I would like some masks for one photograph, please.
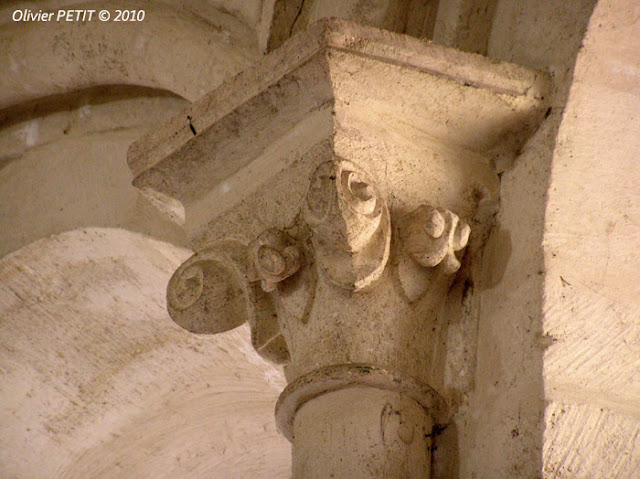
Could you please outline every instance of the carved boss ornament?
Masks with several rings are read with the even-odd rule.
[[[373,181],[361,168],[346,160],[338,159],[323,163],[313,172],[301,216],[304,221],[297,238],[277,229],[267,229],[249,245],[228,241],[218,243],[195,254],[176,271],[169,282],[167,293],[168,310],[173,320],[187,330],[200,334],[224,332],[247,321],[251,325],[253,346],[267,359],[280,363],[288,362],[289,355],[279,321],[292,319],[304,322],[308,320],[318,282],[347,291],[356,292],[370,288],[381,279],[386,269],[394,268],[402,284],[406,300],[412,302],[422,295],[433,275],[432,269],[442,276],[450,277],[461,266],[456,254],[466,246],[470,231],[469,226],[448,210],[423,205],[399,220],[396,228],[397,246],[394,250],[399,259],[391,265],[391,218],[385,199]]]

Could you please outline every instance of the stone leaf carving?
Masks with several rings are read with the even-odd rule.
[[[257,352],[267,359],[277,363],[284,363],[290,359],[286,343],[280,332],[274,307],[268,295],[263,290],[249,258],[248,249],[245,245],[234,241],[224,241],[196,253],[178,268],[170,280],[167,289],[167,305],[170,316],[181,327],[197,334],[215,334],[230,330],[246,322],[250,325],[253,345]]]
[[[453,274],[460,268],[461,264],[455,253],[463,249],[467,244],[470,233],[470,227],[456,215],[450,211],[443,208],[437,208],[427,205],[422,205],[407,216],[406,221],[405,251],[419,264],[425,267],[435,267],[441,264],[442,270],[447,274]]]
[[[311,183],[303,211],[305,220],[312,232],[312,242],[319,268],[331,282],[343,288],[358,291],[370,285],[380,278],[388,261],[391,235],[389,213],[383,197],[373,181],[358,167],[349,161],[339,159],[322,163],[312,174]]]
[[[427,205],[422,205],[401,219],[397,229],[399,248],[396,270],[397,276],[407,299],[412,302],[420,298],[429,290],[435,288],[437,284],[447,284],[451,282],[454,273],[460,268],[461,264],[455,253],[466,247],[470,233],[470,227],[455,214],[443,208],[437,208]]]

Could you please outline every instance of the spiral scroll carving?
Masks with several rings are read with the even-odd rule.
[[[311,183],[298,220],[288,228],[292,235],[275,228],[266,229],[248,245],[233,241],[220,242],[195,254],[174,273],[167,288],[168,310],[173,320],[187,330],[201,334],[221,333],[248,321],[251,328],[252,345],[263,357],[279,364],[290,360],[288,343],[291,325],[307,325],[318,313],[316,298],[336,296],[335,287],[353,292],[364,290],[381,279],[390,257],[391,231],[390,215],[385,199],[371,177],[352,162],[337,158],[319,165],[311,176]],[[456,254],[466,246],[470,232],[469,226],[449,210],[422,205],[395,223],[394,260],[388,267],[399,282],[405,299],[412,304],[430,291],[435,295],[450,283],[461,264]]]
[[[245,247],[238,243],[226,242],[199,252],[182,264],[170,279],[167,289],[167,303],[170,316],[178,324],[189,331],[201,334],[213,334],[223,332],[236,327],[248,320],[254,306],[247,303],[250,293],[247,283],[250,273],[243,258]]]
[[[262,289],[266,292],[270,292],[275,290],[278,284],[294,274],[299,270],[302,260],[302,255],[294,239],[282,231],[273,228],[265,231],[250,245],[250,252],[253,265],[257,274],[261,280]]]

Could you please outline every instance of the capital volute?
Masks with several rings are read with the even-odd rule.
[[[443,208],[436,208],[429,205],[422,205],[403,219],[406,230],[401,233],[404,241],[403,247],[413,260],[425,267],[435,267],[441,264],[445,273],[454,274],[461,266],[460,260],[456,257],[456,252],[461,251],[467,244],[470,233],[470,228],[467,223],[459,219],[457,215]]]
[[[167,285],[167,306],[170,316],[178,325],[191,332],[198,334],[215,334],[227,331],[248,322],[251,328],[253,346],[265,359],[278,363],[286,363],[289,359],[287,347],[278,327],[275,310],[271,301],[251,260],[250,249],[242,243],[230,240],[217,243],[194,254],[175,271]]]

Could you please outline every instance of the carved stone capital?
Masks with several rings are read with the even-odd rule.
[[[250,285],[255,276],[246,260],[244,246],[231,240],[200,251],[191,257],[179,267],[170,279],[167,289],[167,305],[169,313],[173,320],[182,327],[192,332],[200,334],[211,334],[220,333],[234,328],[247,321],[259,311],[263,296]],[[209,316],[216,316],[216,321],[209,321]]]
[[[403,235],[404,241],[403,247],[413,260],[425,267],[435,267],[441,264],[445,273],[451,274],[456,272],[461,265],[455,254],[466,246],[470,235],[470,227],[455,214],[443,208],[437,208],[427,205],[421,205],[404,219],[406,230]]]
[[[400,219],[396,231],[399,238],[396,273],[405,295],[412,302],[423,296],[438,281],[450,284],[449,278],[462,266],[458,257],[467,244],[471,230],[467,223],[452,212],[441,207],[437,208],[429,205],[422,205]]]
[[[317,166],[310,175],[308,192],[294,223],[285,231],[269,227],[246,245],[229,240],[196,253],[179,268],[168,283],[167,298],[170,315],[178,324],[195,333],[219,333],[249,321],[254,348],[266,359],[287,364],[290,385],[282,392],[275,411],[278,428],[294,445],[294,459],[299,449],[306,450],[313,441],[307,436],[326,433],[297,412],[310,405],[336,417],[349,416],[353,395],[366,390],[373,407],[381,408],[381,437],[366,449],[371,455],[371,448],[394,449],[402,456],[409,447],[424,472],[427,468],[432,424],[446,424],[449,416],[445,399],[430,384],[429,375],[423,374],[424,352],[430,349],[430,324],[423,315],[437,311],[461,263],[455,253],[462,254],[469,238],[470,227],[449,210],[423,205],[397,219],[388,212],[387,200],[368,173],[353,163],[336,157]],[[294,461],[294,473],[300,477],[315,477],[309,474],[306,459]],[[295,441],[295,434],[303,435],[305,440]],[[391,222],[396,224],[392,235]]]
[[[253,266],[257,275],[261,281],[262,287],[265,292],[270,292],[274,291],[279,283],[285,280],[294,274],[300,269],[303,259],[300,250],[297,246],[295,240],[285,233],[276,229],[269,229],[262,233],[256,240],[252,242],[249,248]]]
[[[278,411],[280,427],[294,442],[294,471],[310,471],[301,458],[308,452],[313,434],[330,434],[319,424],[313,424],[314,411],[333,411],[338,422],[332,430],[342,430],[360,397],[379,410],[362,421],[363,434],[373,441],[363,454],[393,453],[395,464],[422,464],[409,476],[392,467],[386,477],[425,477],[429,470],[426,452],[432,423],[446,421],[447,389],[444,378],[448,363],[446,306],[456,275],[470,276],[499,197],[500,169],[505,169],[544,116],[549,88],[548,76],[534,71],[347,22],[333,20],[317,23],[132,146],[129,159],[137,187],[174,200],[184,207],[184,229],[196,254],[176,271],[166,291],[170,315],[178,324],[195,333],[218,333],[249,321],[254,348],[264,357],[283,364],[291,386],[283,393]],[[366,422],[386,417],[384,428]],[[192,120],[200,125],[195,136],[188,126]],[[414,423],[404,428],[402,410]],[[308,438],[299,443],[294,430]],[[336,477],[357,477],[337,471]],[[318,477],[302,472],[296,477]]]
[[[440,293],[446,291],[460,265],[458,257],[466,245],[470,234],[470,227],[449,210],[423,205],[395,220],[390,214],[385,197],[367,172],[350,161],[336,157],[317,166],[310,175],[308,192],[295,221],[284,231],[273,228],[265,230],[247,244],[226,240],[198,252],[180,267],[169,282],[167,294],[170,315],[181,326],[195,333],[220,333],[248,321],[251,327],[255,348],[265,357],[278,362],[294,361],[289,367],[292,377],[310,373],[317,367],[344,363],[356,358],[359,363],[379,364],[393,370],[399,367],[392,352],[399,347],[417,351],[429,345],[414,338],[410,344],[395,344],[393,330],[404,324],[414,329],[420,322],[420,314],[426,310],[436,311],[446,295]],[[366,330],[345,322],[347,317],[357,317],[371,320]],[[419,370],[408,362],[400,367],[403,373],[418,374]],[[386,308],[383,321],[377,324],[374,318]],[[319,349],[324,340],[334,346]],[[392,235],[391,222],[397,223]],[[403,287],[398,290],[395,277]],[[376,346],[385,341],[385,348]]]

